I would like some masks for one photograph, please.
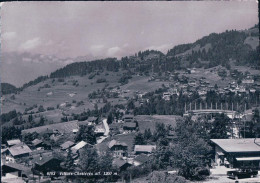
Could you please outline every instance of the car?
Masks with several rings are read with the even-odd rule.
[[[228,177],[234,179],[246,178],[250,178],[250,177],[252,178],[257,176],[258,175],[258,171],[250,169],[240,169],[238,170],[228,171],[227,174]]]

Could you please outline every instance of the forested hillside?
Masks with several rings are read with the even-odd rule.
[[[14,86],[8,83],[1,83],[1,93],[3,94],[7,94],[14,93],[18,91],[18,90],[19,89]]]

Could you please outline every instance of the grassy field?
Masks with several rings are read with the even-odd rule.
[[[181,116],[171,115],[151,115],[153,116],[147,115],[139,115],[134,118],[138,121],[139,129],[140,132],[144,132],[146,128],[147,129],[150,129],[152,132],[156,130],[155,129],[156,123],[164,123],[166,125],[172,125],[170,126],[175,127],[176,123],[176,120],[181,119],[183,118]]]

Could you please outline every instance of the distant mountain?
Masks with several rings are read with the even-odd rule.
[[[93,57],[81,57],[73,59],[71,58],[61,59],[54,56],[38,54],[11,52],[5,53],[7,52],[1,54],[1,81],[3,82],[10,83],[18,87],[19,87],[35,78],[36,78],[42,75],[47,75],[56,70],[66,65],[75,61],[79,61],[91,59]]]
[[[19,89],[15,87],[15,86],[8,83],[1,83],[1,93],[3,94],[7,94],[16,93]]]

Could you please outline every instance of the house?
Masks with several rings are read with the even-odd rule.
[[[9,156],[15,159],[24,157],[28,157],[32,151],[26,144],[17,144],[19,145],[15,145],[9,148],[8,149],[9,154],[8,152],[7,156]]]
[[[260,170],[260,138],[249,138],[245,139],[211,139],[212,144],[213,142],[215,153],[215,157],[214,161],[219,165],[223,164],[223,163],[226,159],[230,167],[237,168],[241,168],[246,167],[255,168]]]
[[[170,95],[171,96],[169,92],[164,92],[163,95],[163,99],[167,101],[171,100],[170,99]]]
[[[133,122],[134,121],[134,117],[135,116],[131,115],[127,114],[129,115],[124,115],[123,119],[125,123],[126,122]]]
[[[39,156],[34,157],[33,161],[32,159],[34,165],[34,169],[36,170],[44,173],[50,171],[60,171],[61,169],[60,164],[61,162],[62,161],[52,156],[52,153],[51,155],[47,154],[49,155],[44,155],[40,154]]]
[[[86,120],[89,122],[93,123],[97,123],[98,119],[97,117],[90,117]]]
[[[131,164],[126,161],[122,159],[117,158],[113,160],[112,165],[119,170],[119,172],[126,170],[128,167],[133,166]]]
[[[123,124],[123,129],[126,130],[135,130],[136,128],[136,123],[134,122],[128,122]]]
[[[8,147],[9,147],[23,143],[18,139],[14,139],[12,140],[8,140],[7,143]]]
[[[2,181],[5,182],[12,182],[13,179],[22,178],[28,178],[31,173],[31,168],[24,166],[20,164],[8,162],[9,163],[6,163],[2,164]]]
[[[97,137],[103,136],[105,134],[105,130],[102,125],[98,125],[100,126],[96,126],[94,132]]]
[[[134,150],[135,154],[142,154],[140,153],[148,154],[152,153],[152,151],[156,149],[156,145],[135,145]]]
[[[109,149],[112,151],[113,151],[114,156],[118,157],[122,157],[127,155],[127,149],[128,147],[126,143],[117,141],[115,140],[113,140],[109,142],[108,145]]]
[[[60,146],[62,150],[66,150],[73,146],[74,144],[75,146],[75,143],[71,141],[67,141],[62,144]]]

